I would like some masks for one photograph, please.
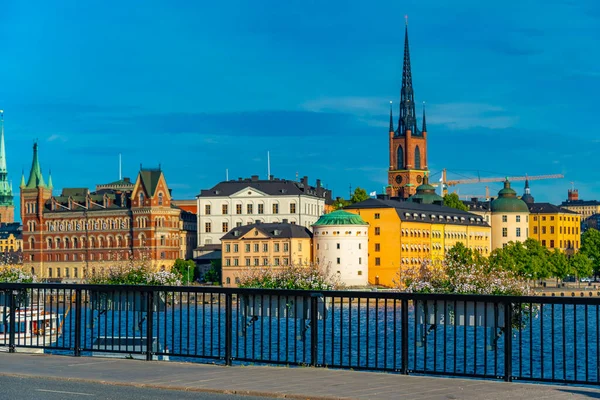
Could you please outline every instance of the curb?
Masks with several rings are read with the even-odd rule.
[[[294,394],[290,394],[274,392],[266,392],[250,390],[235,390],[191,387],[172,386],[140,383],[133,383],[110,381],[98,380],[83,378],[64,378],[51,376],[10,373],[4,373],[0,372],[0,376],[22,378],[30,378],[72,382],[97,384],[117,386],[155,389],[177,391],[195,392],[219,394],[230,394],[248,396],[276,398],[298,400],[348,400],[348,397],[341,397],[321,396]]]

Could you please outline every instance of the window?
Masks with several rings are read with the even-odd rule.
[[[205,225],[205,231],[206,233],[210,233],[211,231],[211,224],[210,222],[206,222]]]
[[[380,266],[381,265],[380,260],[380,259],[381,258],[377,257],[375,259],[375,264],[376,266]]]
[[[242,225],[242,223],[240,222],[236,222],[236,227],[241,227]]]
[[[554,248],[554,240],[550,240],[550,248]]]
[[[237,204],[236,207],[236,214],[242,214],[242,206],[241,204]]]
[[[59,277],[60,279],[61,275],[61,269],[59,268],[57,268],[57,277]]]
[[[225,261],[225,265],[228,266],[232,265],[231,264],[231,262],[229,258],[228,257]]]
[[[358,262],[359,265],[363,264],[362,263],[362,259],[363,258],[359,257]],[[361,271],[359,271],[359,275],[361,275]]]
[[[542,240],[542,246],[546,246],[546,240]]]
[[[225,248],[225,252],[227,253],[231,251],[231,246],[230,244],[226,244]]]
[[[380,219],[380,213],[375,213],[374,215],[374,219]]]
[[[77,278],[78,278],[78,269],[76,266],[74,269],[74,277]]]
[[[554,216],[551,216],[550,219],[552,221],[554,221]]]
[[[144,203],[144,195],[141,191],[139,194],[139,206],[142,206]]]
[[[279,210],[279,205],[276,203],[272,205],[273,214],[278,214]]]
[[[253,204],[247,204],[247,214],[252,214],[253,212]]]
[[[259,245],[260,244],[256,243],[254,245],[254,252],[258,252],[259,250]]]
[[[296,212],[296,205],[295,203],[291,203],[290,206],[290,212],[291,214],[295,214]]]
[[[380,235],[380,227],[375,227],[375,231],[374,234],[376,235]]]
[[[223,204],[222,207],[222,214],[224,215],[228,214],[228,206],[227,204]]]
[[[336,246],[337,249],[340,249],[340,243],[337,243]]]
[[[521,222],[521,216],[519,215],[516,216],[516,221],[517,223]]]
[[[166,253],[163,251],[160,256],[161,256],[161,259],[165,259],[166,257]]]
[[[554,234],[554,226],[551,226],[550,229],[550,233],[553,234]]]
[[[380,243],[375,243],[375,251],[378,252],[380,251]]]
[[[302,242],[299,242],[298,245],[298,251],[302,251]]]
[[[233,248],[233,252],[237,253],[239,250],[239,246],[238,244],[234,244]]]
[[[539,227],[535,226],[533,228],[533,232],[536,236],[538,233],[538,228]]]
[[[542,234],[546,234],[546,226],[542,226]]]
[[[263,246],[263,252],[268,252],[268,243],[264,243]]]
[[[507,237],[507,228],[502,228],[502,237]]]
[[[502,222],[505,223],[507,222],[507,215],[502,215]]]
[[[264,214],[264,204],[258,204],[258,214]]]
[[[245,244],[245,250],[246,252],[250,252],[251,247],[250,244]]]
[[[275,266],[279,266],[280,262],[279,258],[275,258],[274,260],[274,264]]]
[[[161,236],[160,240],[160,244],[161,246],[165,246],[166,244],[166,238],[163,236]]]
[[[362,249],[362,244],[360,243],[358,243],[358,249]]]
[[[238,258],[234,258],[233,263],[234,261],[234,266],[238,266],[239,265],[239,261]]]
[[[259,258],[254,258],[254,266],[259,266]]]
[[[266,266],[270,263],[268,263],[268,258],[263,258],[263,265]]]
[[[288,252],[289,250],[289,245],[288,243],[284,243],[283,246],[284,252]]]
[[[341,260],[338,256],[337,260],[336,260],[338,265],[341,264]]]
[[[284,258],[283,261],[283,265],[286,265],[287,266],[289,262],[288,258]]]
[[[522,228],[518,227],[516,229],[516,237],[521,237],[521,229]]]
[[[205,205],[205,215],[210,215],[211,213],[211,205]]]
[[[280,250],[280,245],[279,243],[275,243],[274,246],[274,252],[279,252]]]
[[[546,221],[546,216],[542,216],[542,221]]]
[[[245,264],[246,266],[250,266],[251,264],[250,258],[246,258],[245,260]]]
[[[48,268],[48,277],[51,278],[52,278],[53,272],[52,268]]]
[[[225,233],[229,231],[228,226],[228,222],[223,222],[222,225],[222,232]]]
[[[231,283],[231,278],[229,277],[226,278],[226,283],[229,284]]]

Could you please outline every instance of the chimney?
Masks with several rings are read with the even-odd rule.
[[[308,187],[308,177],[306,176],[304,176],[301,181],[302,184],[306,187]]]
[[[377,199],[384,200],[389,200],[390,198],[391,197],[387,194],[377,194]]]
[[[252,175],[251,177],[251,181],[253,182],[257,182],[259,177],[258,175]]]
[[[476,197],[472,197],[471,200],[473,203],[478,203],[478,198]]]
[[[282,219],[282,223],[287,224],[288,223],[288,219],[284,219],[286,218]]]
[[[270,175],[269,178],[270,181],[273,181],[274,179],[274,175]]]
[[[242,177],[238,177],[238,181],[241,181],[239,182],[243,181],[243,178]]]
[[[256,221],[255,219],[255,224],[259,224],[262,222],[260,221],[262,220],[258,219]]]

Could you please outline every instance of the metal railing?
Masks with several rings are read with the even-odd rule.
[[[206,362],[282,364],[441,375],[586,384],[600,384],[600,302],[597,298],[452,295],[434,295],[382,292],[331,291],[327,292],[217,288],[213,287],[172,287],[35,284],[0,284],[0,351],[41,351],[79,356],[96,355]]]

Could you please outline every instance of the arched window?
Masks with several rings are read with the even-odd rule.
[[[414,161],[415,161],[414,164],[415,169],[421,169],[421,158],[419,146],[416,146],[415,150]]]
[[[143,192],[140,192],[139,195],[139,206],[142,206],[144,203],[144,196]]]
[[[161,191],[158,195],[158,205],[163,205],[163,195]]]
[[[403,169],[404,167],[404,157],[403,150],[401,146],[399,146],[397,152],[397,169]]]

